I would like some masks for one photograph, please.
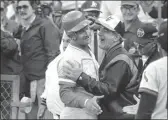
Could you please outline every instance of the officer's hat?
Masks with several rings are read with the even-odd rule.
[[[123,32],[122,25],[122,23],[118,17],[113,15],[114,16],[110,16],[106,19],[102,18],[99,18],[98,23],[99,21],[99,24],[106,28],[110,30],[118,33],[122,36]]]
[[[158,34],[158,32],[155,26],[154,27],[152,23],[146,23],[144,24],[140,27],[137,29],[136,33],[137,37],[136,42],[139,44],[144,45],[150,42],[152,42],[157,38]]]
[[[139,5],[139,2],[135,0],[134,1],[130,1],[124,0],[122,1],[121,2],[121,6],[126,5],[131,5],[132,6]]]
[[[158,32],[159,38],[158,36],[158,41],[163,49],[167,52],[168,48],[167,50],[167,43],[168,45],[167,40],[168,42],[167,35],[167,21],[166,21],[162,23],[160,27],[159,34]]]
[[[69,12],[64,16],[62,21],[63,25],[63,27],[66,33],[71,32],[76,32],[80,30],[85,27],[91,23],[91,21],[87,20],[82,12],[78,11],[73,11]]]
[[[81,10],[84,11],[96,11],[101,12],[100,9],[100,3],[97,1],[87,1],[83,3],[81,7]]]

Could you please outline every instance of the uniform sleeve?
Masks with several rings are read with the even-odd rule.
[[[143,92],[148,93],[153,95],[157,95],[158,93],[158,87],[159,83],[157,79],[157,73],[156,69],[153,64],[150,64],[143,73],[142,78],[140,85],[140,87],[139,92]]]
[[[47,54],[48,58],[48,63],[52,61],[55,57],[59,55],[60,51],[59,48],[60,42],[60,38],[61,40],[58,28],[55,27],[52,23],[47,21],[46,25],[45,23],[44,25],[41,29],[41,34],[44,42],[43,45],[44,43],[44,48]]]
[[[62,101],[66,106],[79,108],[83,108],[85,107],[84,105],[86,100],[91,98],[91,97],[87,95],[82,93],[83,92],[77,92],[79,91],[75,90],[76,86],[76,83],[69,79],[65,77],[62,71],[63,67],[63,65],[67,62],[63,60],[59,63],[58,68],[59,83],[60,87],[60,97]]]
[[[152,114],[155,108],[157,100],[157,96],[147,93],[142,93],[141,95],[140,102],[137,113],[135,117],[135,119],[151,119]]]
[[[132,75],[128,65],[124,62],[123,61],[119,61],[114,65],[112,66],[107,70],[106,77],[101,80],[102,81],[97,81],[84,73],[82,73],[82,80],[78,80],[77,83],[81,86],[85,88],[88,92],[90,92],[95,95],[101,95],[110,96],[112,99],[115,96],[118,91],[124,89],[125,87],[129,82]]]

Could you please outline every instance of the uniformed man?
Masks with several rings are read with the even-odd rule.
[[[101,12],[100,9],[100,1],[87,1],[83,3],[81,7],[81,11],[84,13],[86,18],[90,20],[94,23],[98,18]],[[95,56],[99,63],[101,63],[102,60],[104,56],[104,51],[97,46],[99,46],[97,41],[98,41],[99,38],[97,34],[97,29],[94,28],[95,24],[93,24],[91,28],[91,40],[90,47],[92,51],[95,55]]]
[[[138,119],[167,119],[167,110],[168,106],[167,102],[167,49],[167,21],[161,25],[159,33],[159,37],[158,41],[165,52],[166,54],[165,54],[166,56],[150,64],[145,70],[143,74],[142,80],[140,86],[139,92],[141,93],[141,97],[139,106],[137,114],[135,118]]]
[[[157,42],[157,34],[158,36],[157,32],[158,32],[155,26],[152,25],[152,23],[147,23],[145,24],[139,28],[138,29],[136,32],[137,38],[135,42],[134,41],[135,46],[137,46],[138,53],[142,56],[143,66],[141,70],[140,69],[140,74],[142,74],[142,73],[147,66],[152,62],[162,57],[163,57],[162,50],[159,46]],[[142,75],[138,76],[141,77],[141,76]]]
[[[125,38],[124,45],[125,49],[130,52],[132,53],[134,52],[131,52],[135,47],[133,43],[137,38],[136,32],[137,30],[143,23],[139,20],[138,15],[140,11],[139,4],[137,1],[122,1],[121,4],[121,10],[123,18],[123,37]]]

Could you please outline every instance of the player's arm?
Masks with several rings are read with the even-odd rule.
[[[143,74],[142,79],[140,85],[139,91],[141,95],[141,97],[139,107],[137,112],[137,116],[136,114],[135,119],[151,119],[151,116],[155,108],[158,95],[159,90],[158,86],[159,82],[156,75],[157,75],[157,68],[156,70],[155,65],[151,64],[145,69],[145,70]]]
[[[151,119],[151,116],[154,110],[156,103],[157,99],[157,95],[151,94],[146,92],[142,92],[141,95],[141,97],[139,107],[137,113],[135,117],[135,119]]]
[[[66,60],[63,59],[59,62],[58,67],[58,75],[59,79],[60,91],[60,97],[62,101],[66,106],[80,108],[84,108],[85,106],[86,100],[91,98],[93,98],[89,96],[76,91],[75,89],[76,87],[76,82],[75,82],[70,79],[69,79],[65,76],[63,71],[62,71],[65,64],[66,64]],[[72,60],[72,61],[75,65],[79,64],[77,63],[76,62]]]

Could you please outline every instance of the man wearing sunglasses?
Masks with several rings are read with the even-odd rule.
[[[136,33],[137,28],[143,24],[140,20],[139,21],[138,15],[140,11],[140,7],[138,2],[136,1],[121,1],[121,11],[123,18],[123,38],[125,38],[124,44],[124,48],[131,53],[133,53],[136,51],[133,52],[133,50],[135,50],[135,47],[133,43],[137,38]]]
[[[26,96],[27,96],[31,97],[33,104],[34,109],[31,109],[35,111],[30,113],[32,113],[33,114],[28,114],[28,119],[32,118],[35,119],[37,115],[37,108],[40,104],[42,100],[41,97],[40,97],[44,90],[45,76],[45,72],[47,68],[47,66],[59,53],[59,47],[60,41],[59,30],[52,24],[50,20],[46,19],[43,19],[38,16],[35,15],[35,8],[36,6],[35,1],[29,0],[25,1],[21,0],[19,0],[17,4],[17,11],[21,18],[23,22],[22,27],[23,25],[23,30],[21,38],[21,54],[22,64],[24,65],[23,72],[25,76],[26,80],[26,81],[23,86],[25,89]],[[38,101],[38,106],[36,102],[36,100],[36,96]]]

